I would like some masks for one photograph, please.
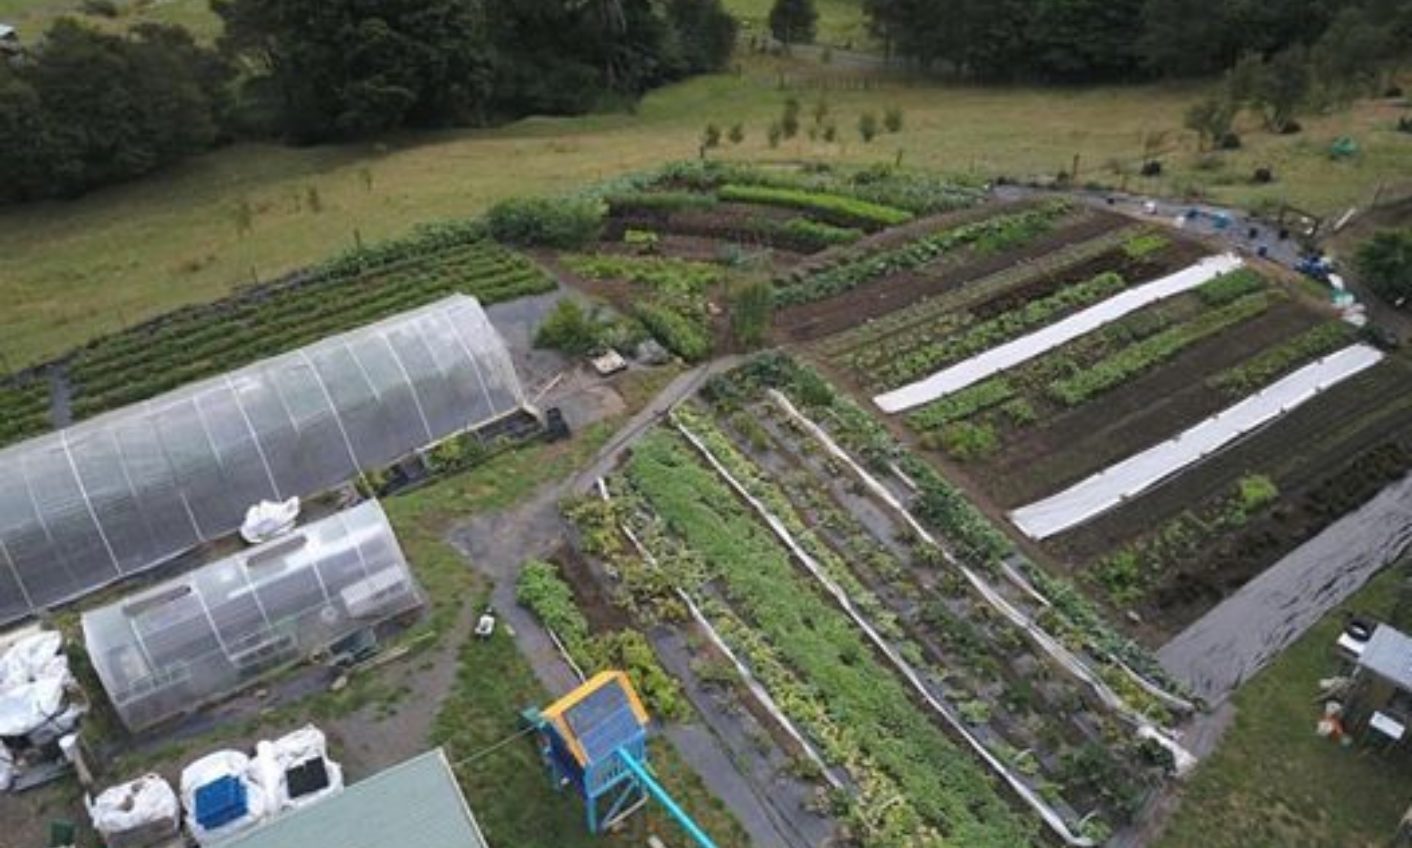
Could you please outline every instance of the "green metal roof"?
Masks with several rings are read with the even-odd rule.
[[[223,848],[422,848],[488,848],[442,749],[436,749],[351,785],[338,795],[278,818],[224,844]]]

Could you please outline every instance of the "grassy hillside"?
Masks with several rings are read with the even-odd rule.
[[[1180,131],[1181,115],[1200,90],[1149,86],[1078,89],[995,88],[919,83],[837,62],[825,67],[813,59],[779,60],[749,56],[739,72],[696,79],[654,92],[633,113],[525,120],[496,129],[407,134],[368,144],[303,148],[253,144],[234,145],[132,184],[102,190],[79,200],[0,209],[0,367],[15,368],[53,355],[88,338],[181,305],[220,297],[234,287],[309,263],[355,243],[400,234],[418,222],[476,214],[501,197],[562,191],[613,175],[696,154],[703,125],[744,123],[747,140],[711,154],[736,158],[867,162],[903,160],[939,170],[1012,175],[1054,174],[1080,154],[1080,180],[1121,181],[1114,169],[1133,170],[1146,132],[1169,130],[1167,172],[1160,180],[1128,179],[1131,189],[1170,192],[1201,184],[1217,199],[1241,203],[1286,199],[1325,211],[1339,211],[1367,196],[1384,176],[1412,173],[1412,147],[1391,129],[1398,111],[1391,104],[1365,104],[1348,113],[1306,120],[1307,132],[1290,138],[1250,131],[1245,149],[1223,156],[1221,169],[1197,169],[1191,134]],[[766,144],[766,128],[791,92],[804,102],[806,116],[822,95],[839,130],[839,143],[812,142],[802,135],[773,149]],[[904,130],[864,146],[855,130],[860,114],[894,106],[905,111]],[[1360,140],[1365,153],[1353,162],[1334,163],[1325,154],[1329,141],[1348,132]],[[1278,179],[1272,186],[1253,186],[1247,176],[1262,163],[1274,166]],[[254,217],[248,233],[236,227],[246,208]]]

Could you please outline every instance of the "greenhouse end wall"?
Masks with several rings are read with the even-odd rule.
[[[86,651],[118,715],[130,730],[141,730],[231,694],[278,669],[305,658],[362,629],[375,626],[419,607],[423,601],[394,533],[379,503],[373,500],[82,615]]]
[[[161,563],[197,545],[238,529],[248,508],[260,501],[312,495],[356,478],[363,471],[382,468],[424,446],[466,430],[476,430],[520,411],[525,400],[505,343],[474,298],[458,295],[50,434],[0,451],[0,624],[81,596]]]

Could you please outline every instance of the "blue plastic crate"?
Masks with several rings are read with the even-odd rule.
[[[226,776],[197,788],[195,795],[195,816],[198,823],[205,830],[215,829],[242,818],[248,811],[247,789],[244,783],[234,776]]]

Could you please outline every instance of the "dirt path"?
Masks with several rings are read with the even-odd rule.
[[[1193,692],[1211,703],[1221,703],[1240,685],[1278,655],[1328,611],[1364,585],[1379,570],[1397,559],[1412,546],[1412,475],[1387,488],[1359,510],[1340,519],[1240,589],[1158,650],[1158,659],[1169,672],[1188,684]]]

